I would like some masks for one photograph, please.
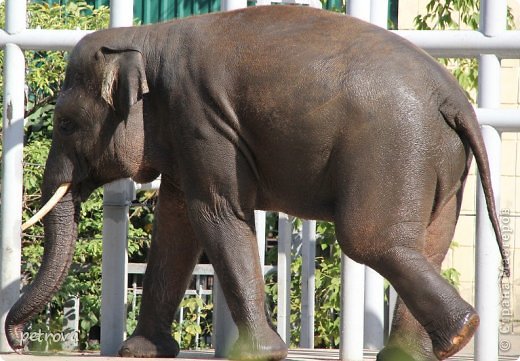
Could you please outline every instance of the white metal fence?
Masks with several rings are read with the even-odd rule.
[[[6,313],[19,296],[21,251],[22,168],[25,70],[23,50],[33,49],[46,50],[69,50],[88,32],[82,31],[26,29],[26,2],[18,0],[6,0],[6,30],[0,30],[0,44],[4,49],[4,94],[2,180],[2,205],[0,260],[0,353],[9,351],[3,328]],[[499,110],[500,78],[500,58],[520,58],[520,31],[506,31],[506,0],[481,0],[480,31],[395,31],[437,57],[477,57],[479,61],[479,85],[477,114],[481,123],[493,174],[493,183],[497,200],[499,195],[500,131],[520,131],[520,110]],[[102,353],[108,355],[115,354],[124,337],[126,314],[122,305],[126,304],[127,264],[126,244],[128,208],[133,196],[133,183],[123,180],[105,186],[103,246],[102,335]],[[362,360],[363,345],[380,347],[382,342],[382,323],[366,324],[362,316],[368,312],[376,314],[376,319],[382,319],[382,281],[380,277],[344,257],[342,261],[343,269],[341,359]],[[475,341],[475,361],[498,360],[499,292],[497,282],[500,263],[492,229],[489,223],[480,187],[477,196],[477,220],[476,307],[481,316],[481,324]],[[279,294],[278,330],[283,339],[288,339],[289,321],[288,287],[290,283],[290,219],[283,213],[280,217],[280,231],[278,265]],[[386,27],[387,0],[349,0],[347,11],[352,15]],[[303,317],[302,346],[312,347],[313,313],[313,267],[307,261],[304,305],[307,312]],[[132,24],[132,0],[111,0],[111,26],[123,26]],[[224,350],[229,342],[229,316],[217,305],[217,324],[225,325],[222,332],[217,325],[217,352]],[[313,259],[313,222],[305,225],[305,248],[309,258]],[[246,0],[228,0],[222,2],[222,10],[246,7]],[[370,340],[361,331],[364,327],[377,338]],[[256,220],[261,223],[265,216],[259,213]],[[265,235],[259,235],[259,241],[265,241]],[[365,297],[359,297],[363,288]],[[256,229],[263,229],[260,223]]]

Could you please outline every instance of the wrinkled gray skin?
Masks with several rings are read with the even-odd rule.
[[[335,221],[340,248],[351,258],[374,268],[391,282],[400,295],[389,344],[380,352],[378,360],[437,360],[457,352],[472,336],[478,325],[478,315],[439,274],[440,265],[448,249],[460,209],[462,189],[474,151],[487,196],[492,222],[497,226],[486,154],[474,113],[459,85],[436,61],[400,37],[350,17],[299,7],[263,7],[186,19],[158,25],[101,31],[85,37],[72,53],[63,90],[56,106],[53,142],[44,177],[43,192],[46,201],[61,182],[72,182],[72,190],[45,219],[45,254],[40,272],[28,291],[10,311],[6,325],[11,345],[20,349],[22,325],[38,312],[59,288],[70,266],[78,219],[78,204],[100,185],[126,176],[143,183],[163,175],[139,321],[136,331],[121,347],[121,356],[175,356],[180,349],[170,336],[171,324],[199,256],[204,249],[217,271],[240,335],[230,357],[243,360],[281,360],[286,354],[287,347],[269,326],[264,310],[264,288],[254,235],[253,209],[282,211],[305,218]]]

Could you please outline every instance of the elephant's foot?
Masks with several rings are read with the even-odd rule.
[[[413,357],[404,351],[399,348],[393,347],[384,347],[377,355],[376,361],[419,361],[417,358]],[[420,359],[420,361],[426,361],[426,360]],[[432,360],[428,360],[429,361],[434,361]]]
[[[288,349],[286,344],[281,339],[277,333],[270,328],[266,328],[264,332],[252,335],[245,332],[239,337],[230,353],[230,359],[244,361],[276,361],[284,359],[287,355]]]
[[[473,308],[471,308],[463,313],[464,317],[461,317],[459,321],[454,323],[454,327],[447,328],[448,332],[444,329],[439,329],[432,331],[427,330],[432,341],[433,349],[434,353],[439,360],[443,360],[457,353],[469,342],[479,325],[479,316]]]
[[[152,339],[139,335],[131,337],[124,342],[119,351],[119,356],[124,357],[138,357],[145,358],[168,357],[176,357],[180,351],[178,343],[172,339],[170,335],[166,335],[162,337]]]
[[[385,346],[378,354],[376,360],[379,361],[437,361],[437,359],[432,353],[428,354],[423,352],[413,355],[407,351],[404,350],[398,347],[390,346]]]

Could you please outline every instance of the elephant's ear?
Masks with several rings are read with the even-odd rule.
[[[98,54],[98,58],[104,58],[103,73],[103,77],[101,85],[101,92],[102,98],[126,120],[132,106],[142,99],[143,95],[149,92],[146,76],[143,56],[139,51],[131,49],[118,50],[102,47]]]

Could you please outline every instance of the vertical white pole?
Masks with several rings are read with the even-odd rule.
[[[213,324],[214,328],[213,341],[215,348],[215,357],[226,357],[229,353],[230,349],[234,343],[238,336],[238,330],[232,318],[217,276],[215,280],[213,288],[213,299],[214,305]],[[228,11],[247,7],[247,0],[221,0],[221,11]],[[257,217],[255,213],[255,223],[257,219]]]
[[[219,279],[215,274],[213,289],[213,301],[215,310],[213,316],[213,326],[214,328],[213,341],[215,348],[215,357],[220,358],[226,358],[229,354],[231,348],[238,337],[238,330],[233,320],[226,301]]]
[[[262,267],[262,271],[264,274],[265,256],[266,234],[266,211],[255,210],[255,226],[258,248],[260,259],[260,263]]]
[[[128,257],[127,252],[128,218],[129,206],[134,197],[134,186],[131,180],[123,179],[104,186],[103,240],[102,279],[101,328],[101,354],[108,356],[116,355],[126,336],[126,314],[127,292],[127,271]],[[115,27],[131,26],[133,22],[133,0],[110,0],[111,9],[110,26]]]
[[[394,313],[397,303],[398,295],[395,289],[390,285],[388,289],[388,321],[386,338],[390,333],[393,320]]]
[[[498,360],[498,346],[499,312],[500,294],[498,282],[499,276],[500,258],[495,240],[495,236],[488,218],[486,205],[480,181],[478,178],[477,203],[476,278],[476,289],[475,298],[476,308],[480,316],[480,325],[475,338],[475,361],[493,361]],[[500,60],[494,55],[481,55],[479,59],[479,84],[478,99],[479,107],[496,108],[500,107]],[[502,32],[506,29],[506,19],[507,7],[506,0],[481,0],[480,31],[487,36],[495,36]],[[500,163],[500,155],[501,143],[500,136],[496,130],[485,125],[482,130],[488,152],[496,205],[499,205]]]
[[[278,298],[277,302],[278,306],[277,325],[277,333],[281,336],[282,340],[288,344],[290,343],[290,297],[291,275],[290,269],[291,265],[292,222],[292,218],[283,213],[279,213],[278,232],[278,259],[277,263],[278,287]]]
[[[68,351],[72,351],[78,348],[79,325],[80,305],[78,296],[74,296],[65,302],[63,310],[63,325],[62,330],[64,336],[64,340],[62,344],[62,349]]]
[[[507,0],[481,0],[480,20],[479,29],[484,35],[489,36],[494,36],[498,35],[506,30],[507,22]]]
[[[314,348],[314,317],[315,295],[315,264],[316,242],[316,221],[312,220],[304,220],[302,230],[302,277],[301,324],[301,328],[300,347],[305,348]]]
[[[476,309],[480,316],[480,325],[477,331],[475,341],[475,361],[498,361],[498,340],[500,292],[498,283],[500,266],[500,256],[496,244],[493,230],[487,215],[487,209],[480,179],[478,179],[477,202],[477,233],[476,256]],[[495,199],[498,205],[500,165],[501,141],[500,135],[493,127],[483,126],[482,131],[488,152],[492,174],[493,188],[495,192]]]
[[[389,0],[371,0],[370,17],[370,22],[381,27],[386,29],[388,24],[388,10]]]
[[[382,276],[367,266],[365,269],[365,287],[364,300],[365,304],[364,321],[364,348],[372,350],[380,350],[384,345],[384,281]],[[388,22],[388,0],[371,0],[370,17],[370,21],[374,24],[386,29]]]
[[[365,266],[358,264],[342,253],[341,266],[341,292],[340,311],[341,319],[340,342],[340,359],[346,361],[363,361],[363,355],[364,315],[364,288]],[[366,21],[370,21],[371,1],[363,0],[349,0],[347,3],[347,14],[354,16]]]
[[[361,19],[369,22],[371,18],[370,14],[371,8],[371,1],[367,0],[349,0],[347,3],[346,13],[350,15]]]
[[[247,0],[222,0],[221,3],[221,11],[228,11],[237,9],[246,8],[247,6]]]
[[[24,127],[24,107],[25,62],[24,55],[20,48],[13,44],[6,44],[5,49],[3,78],[4,80],[3,119],[2,142],[3,146],[2,155],[1,225],[0,268],[0,352],[7,352],[11,351],[6,339],[4,330],[5,318],[9,310],[19,297],[20,293],[21,236],[23,186],[23,149]],[[26,1],[8,0],[6,4],[6,33],[15,34],[25,29]]]
[[[109,25],[111,28],[116,27],[123,27],[132,26],[134,17],[133,10],[133,1],[129,0],[110,0],[110,7],[111,11],[110,16],[110,23]]]
[[[10,34],[15,34],[25,30],[26,24],[26,1],[12,0],[7,0],[5,9],[5,31]]]
[[[364,348],[371,350],[380,350],[384,345],[384,280],[378,273],[369,267],[365,265],[365,281],[364,304]]]
[[[364,310],[363,293],[364,295],[364,278],[365,266],[355,262],[342,253],[341,264],[341,300],[340,313],[341,317],[340,340],[340,359],[344,361],[363,361]]]
[[[215,309],[214,316],[214,333],[215,355],[217,357],[227,357],[234,343],[238,337],[238,330],[233,320],[223,293],[218,277],[215,277],[214,287],[213,291],[214,295],[214,305]],[[262,270],[265,263],[265,243],[266,211],[255,211],[255,226],[259,253]]]
[[[102,275],[101,324],[101,354],[105,356],[115,356],[126,336],[127,274],[128,261],[127,246],[128,226],[129,206],[134,196],[133,182],[123,179],[105,185],[103,200],[103,242]]]
[[[212,342],[215,348],[215,358],[227,358],[233,345],[238,338],[238,329],[232,318],[220,281],[216,273],[215,273],[214,277],[213,292],[212,290],[214,310],[213,317],[213,329]]]

